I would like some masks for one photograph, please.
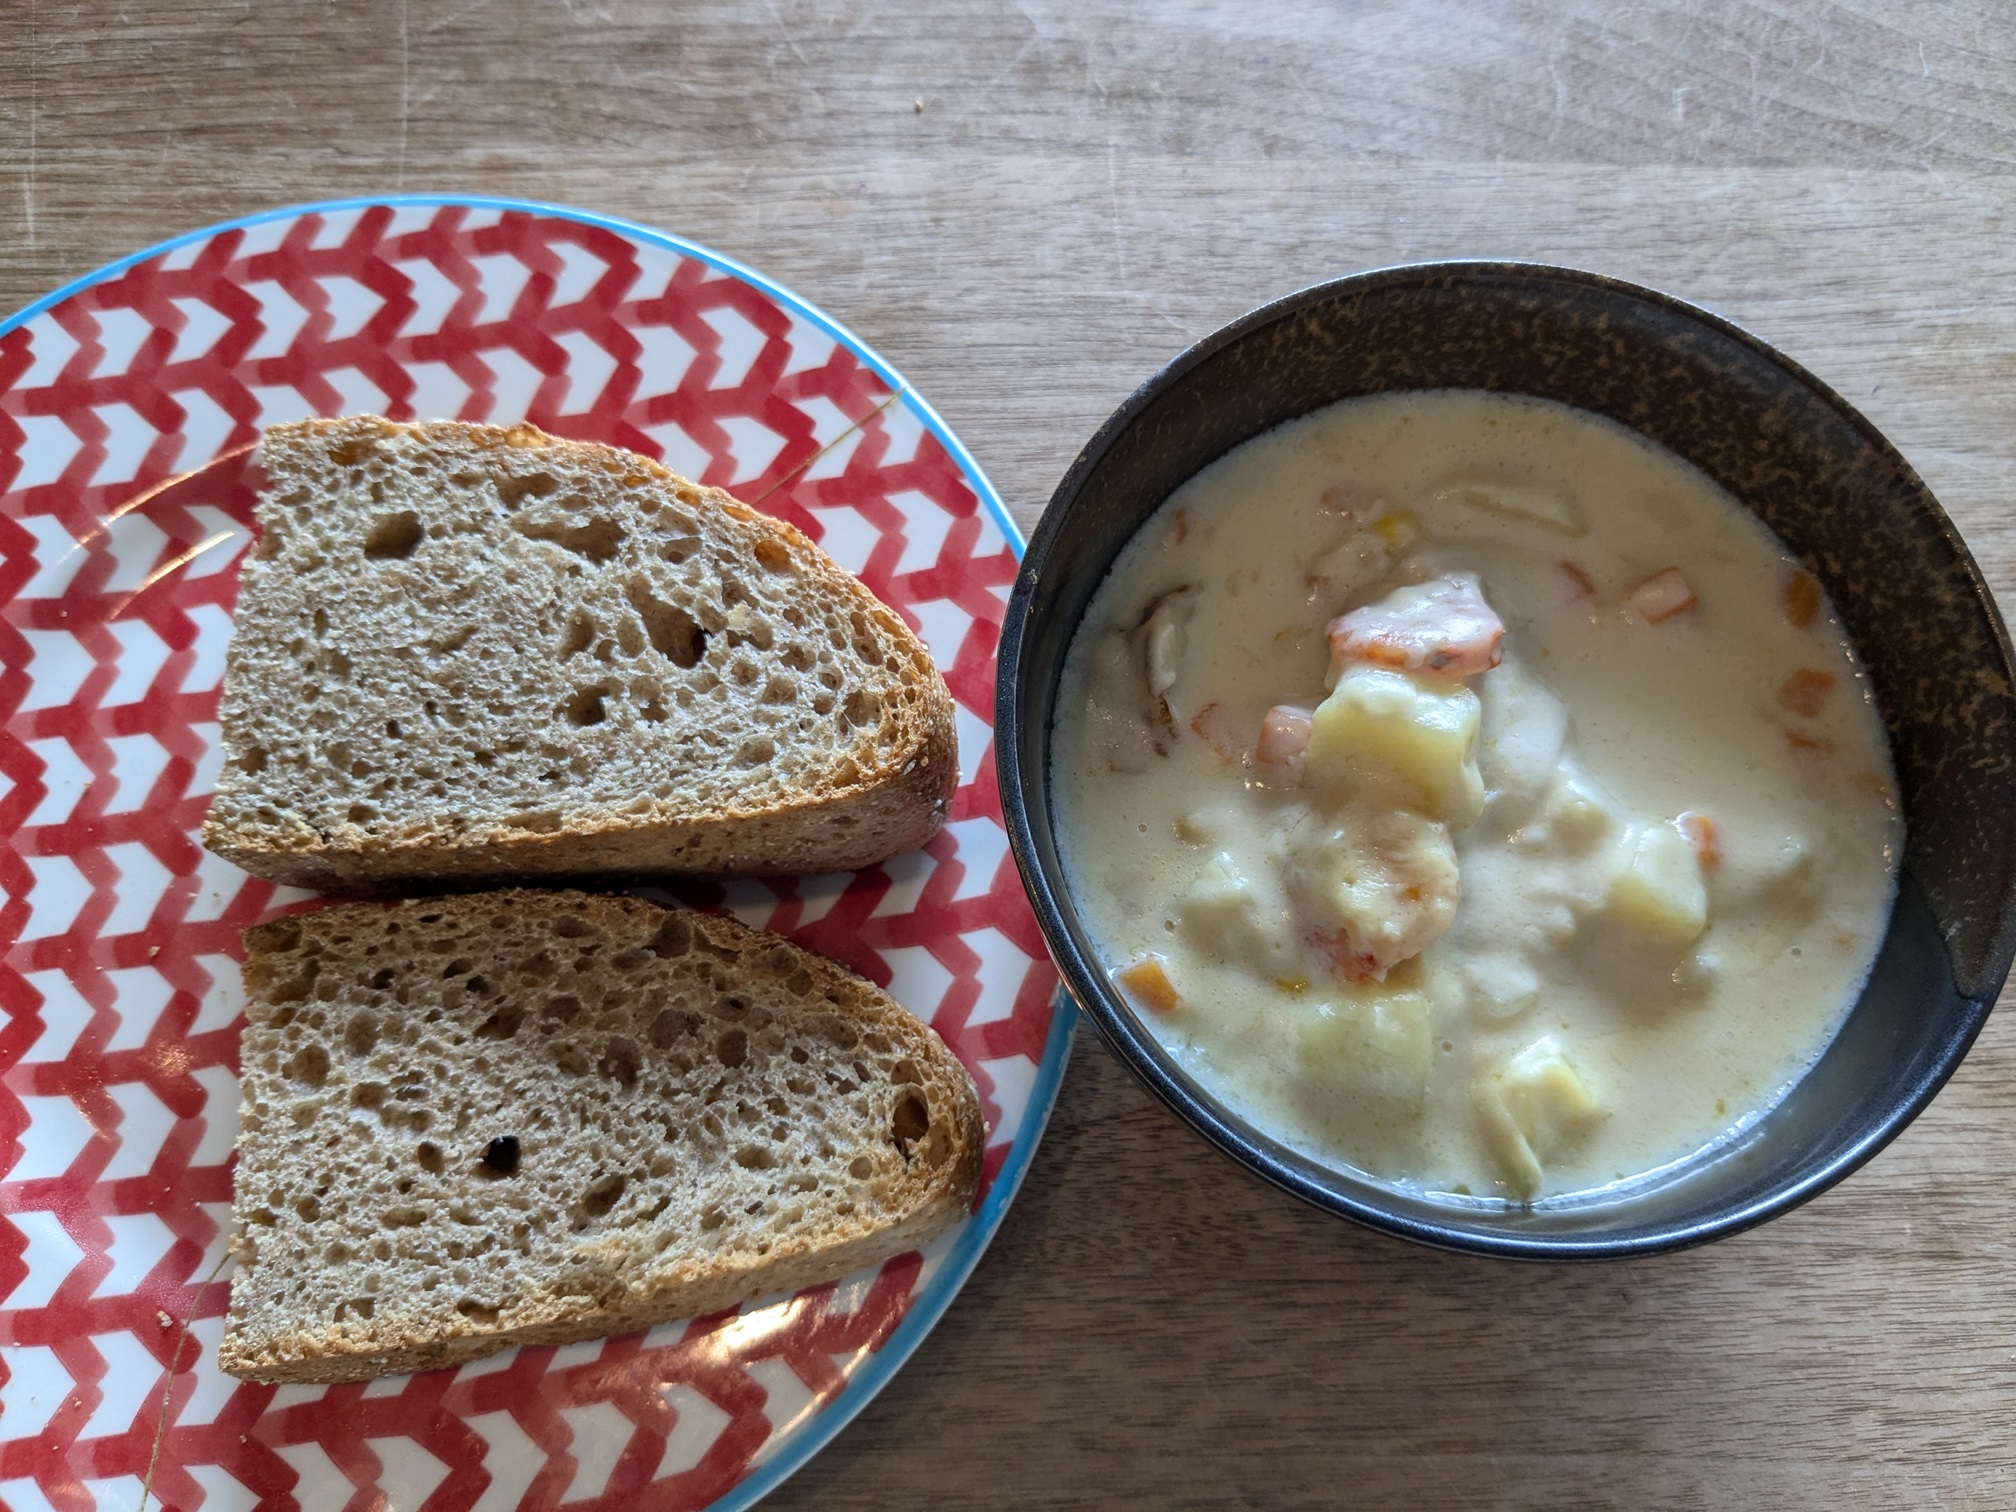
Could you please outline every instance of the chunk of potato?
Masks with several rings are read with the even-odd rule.
[[[1578,509],[1566,499],[1544,490],[1497,483],[1459,484],[1437,491],[1434,496],[1436,503],[1456,503],[1475,510],[1537,524],[1573,538],[1587,533],[1588,526]]]
[[[1708,893],[1698,858],[1686,839],[1670,825],[1655,824],[1638,827],[1625,836],[1622,867],[1611,883],[1607,899],[1607,913],[1650,943],[1678,948],[1694,941],[1707,926]]]
[[[1297,1018],[1291,1029],[1291,1039],[1299,1064],[1327,1086],[1357,1097],[1418,1109],[1424,1099],[1433,1046],[1430,1004],[1423,993],[1410,991],[1343,996],[1316,1004],[1312,1011]]]
[[[1397,788],[1399,798],[1432,817],[1460,828],[1473,823],[1482,809],[1483,787],[1475,760],[1481,707],[1475,694],[1458,683],[1429,687],[1403,673],[1365,665],[1347,670],[1315,713],[1305,763],[1305,779],[1337,796],[1370,784]]]
[[[1528,1201],[1541,1191],[1545,1165],[1603,1116],[1603,1109],[1586,1081],[1569,1062],[1559,1041],[1546,1035],[1482,1076],[1474,1088],[1474,1097],[1489,1149],[1510,1188]]]
[[[1526,1013],[1539,998],[1542,982],[1531,964],[1520,956],[1504,950],[1479,953],[1464,965],[1461,975],[1469,1008],[1474,1016],[1486,1023],[1507,1023]]]
[[[1223,963],[1247,959],[1261,943],[1259,899],[1230,854],[1220,851],[1206,863],[1182,898],[1178,911],[1184,934],[1196,948]]]
[[[1551,837],[1570,855],[1586,855],[1600,843],[1618,831],[1620,823],[1616,810],[1579,772],[1564,768],[1549,795],[1541,819]]]

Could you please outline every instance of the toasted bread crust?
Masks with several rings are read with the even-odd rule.
[[[220,1363],[228,1373],[263,1382],[332,1382],[448,1366],[522,1343],[555,1344],[642,1328],[834,1278],[925,1243],[970,1210],[986,1136],[971,1078],[931,1031],[877,989],[821,957],[728,918],[690,914],[629,897],[510,891],[390,905],[344,905],[248,930],[244,1113],[234,1194],[236,1274]],[[515,1140],[508,1176],[487,1165],[489,1142],[507,1124]]]

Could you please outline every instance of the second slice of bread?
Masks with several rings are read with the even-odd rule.
[[[234,1186],[236,1272],[220,1362],[228,1372],[259,1381],[339,1381],[446,1366],[520,1343],[555,1343],[625,1332],[839,1276],[924,1243],[969,1211],[986,1138],[971,1078],[933,1032],[869,983],[777,936],[625,896],[510,891],[380,906],[354,903],[274,922],[247,932],[248,1021],[241,1052],[244,1106]]]
[[[221,704],[225,761],[203,834],[205,846],[260,877],[321,889],[594,874],[757,874],[850,870],[922,844],[944,820],[958,776],[952,702],[923,645],[897,616],[794,529],[627,451],[551,438],[535,429],[353,418],[273,426],[261,452],[271,486],[258,511],[263,540],[244,572]]]

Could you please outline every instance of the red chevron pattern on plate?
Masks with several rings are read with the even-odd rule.
[[[104,271],[0,328],[0,1230],[0,1505],[18,1512],[95,1507],[244,1508],[745,1507],[814,1451],[877,1389],[951,1300],[1013,1195],[1054,1097],[1071,1023],[1008,855],[990,757],[994,648],[1019,549],[997,499],[942,423],[864,346],[811,307],[709,252],[642,229],[548,208],[465,199],[314,206],[203,233]],[[246,466],[227,457],[280,419],[355,412],[516,422],[639,450],[790,521],[866,582],[924,635],[956,698],[963,775],[950,824],[926,849],[861,873],[681,890],[682,899],[779,930],[875,979],[936,1028],[975,1074],[990,1129],[980,1210],[938,1244],[834,1285],[626,1338],[513,1352],[453,1370],[358,1385],[278,1388],[238,1384],[214,1367],[227,1299],[222,1273],[236,1120],[239,930],[306,895],[279,893],[203,852],[194,838],[217,772],[219,680],[254,495]]]

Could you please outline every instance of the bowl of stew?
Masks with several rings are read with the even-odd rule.
[[[1932,1099],[1982,1027],[2016,952],[2016,686],[2006,628],[1953,525],[1899,453],[1840,396],[1752,335],[1679,299],[1592,274],[1520,263],[1438,263],[1374,271],[1304,290],[1253,312],[1182,353],[1110,416],[1070,468],[1033,536],[1003,625],[996,758],[1015,858],[1066,983],[1117,1055],[1187,1123],[1256,1174],[1335,1214],[1435,1246],[1515,1258],[1592,1258],[1660,1252],[1738,1231],[1812,1197],[1871,1157]]]

